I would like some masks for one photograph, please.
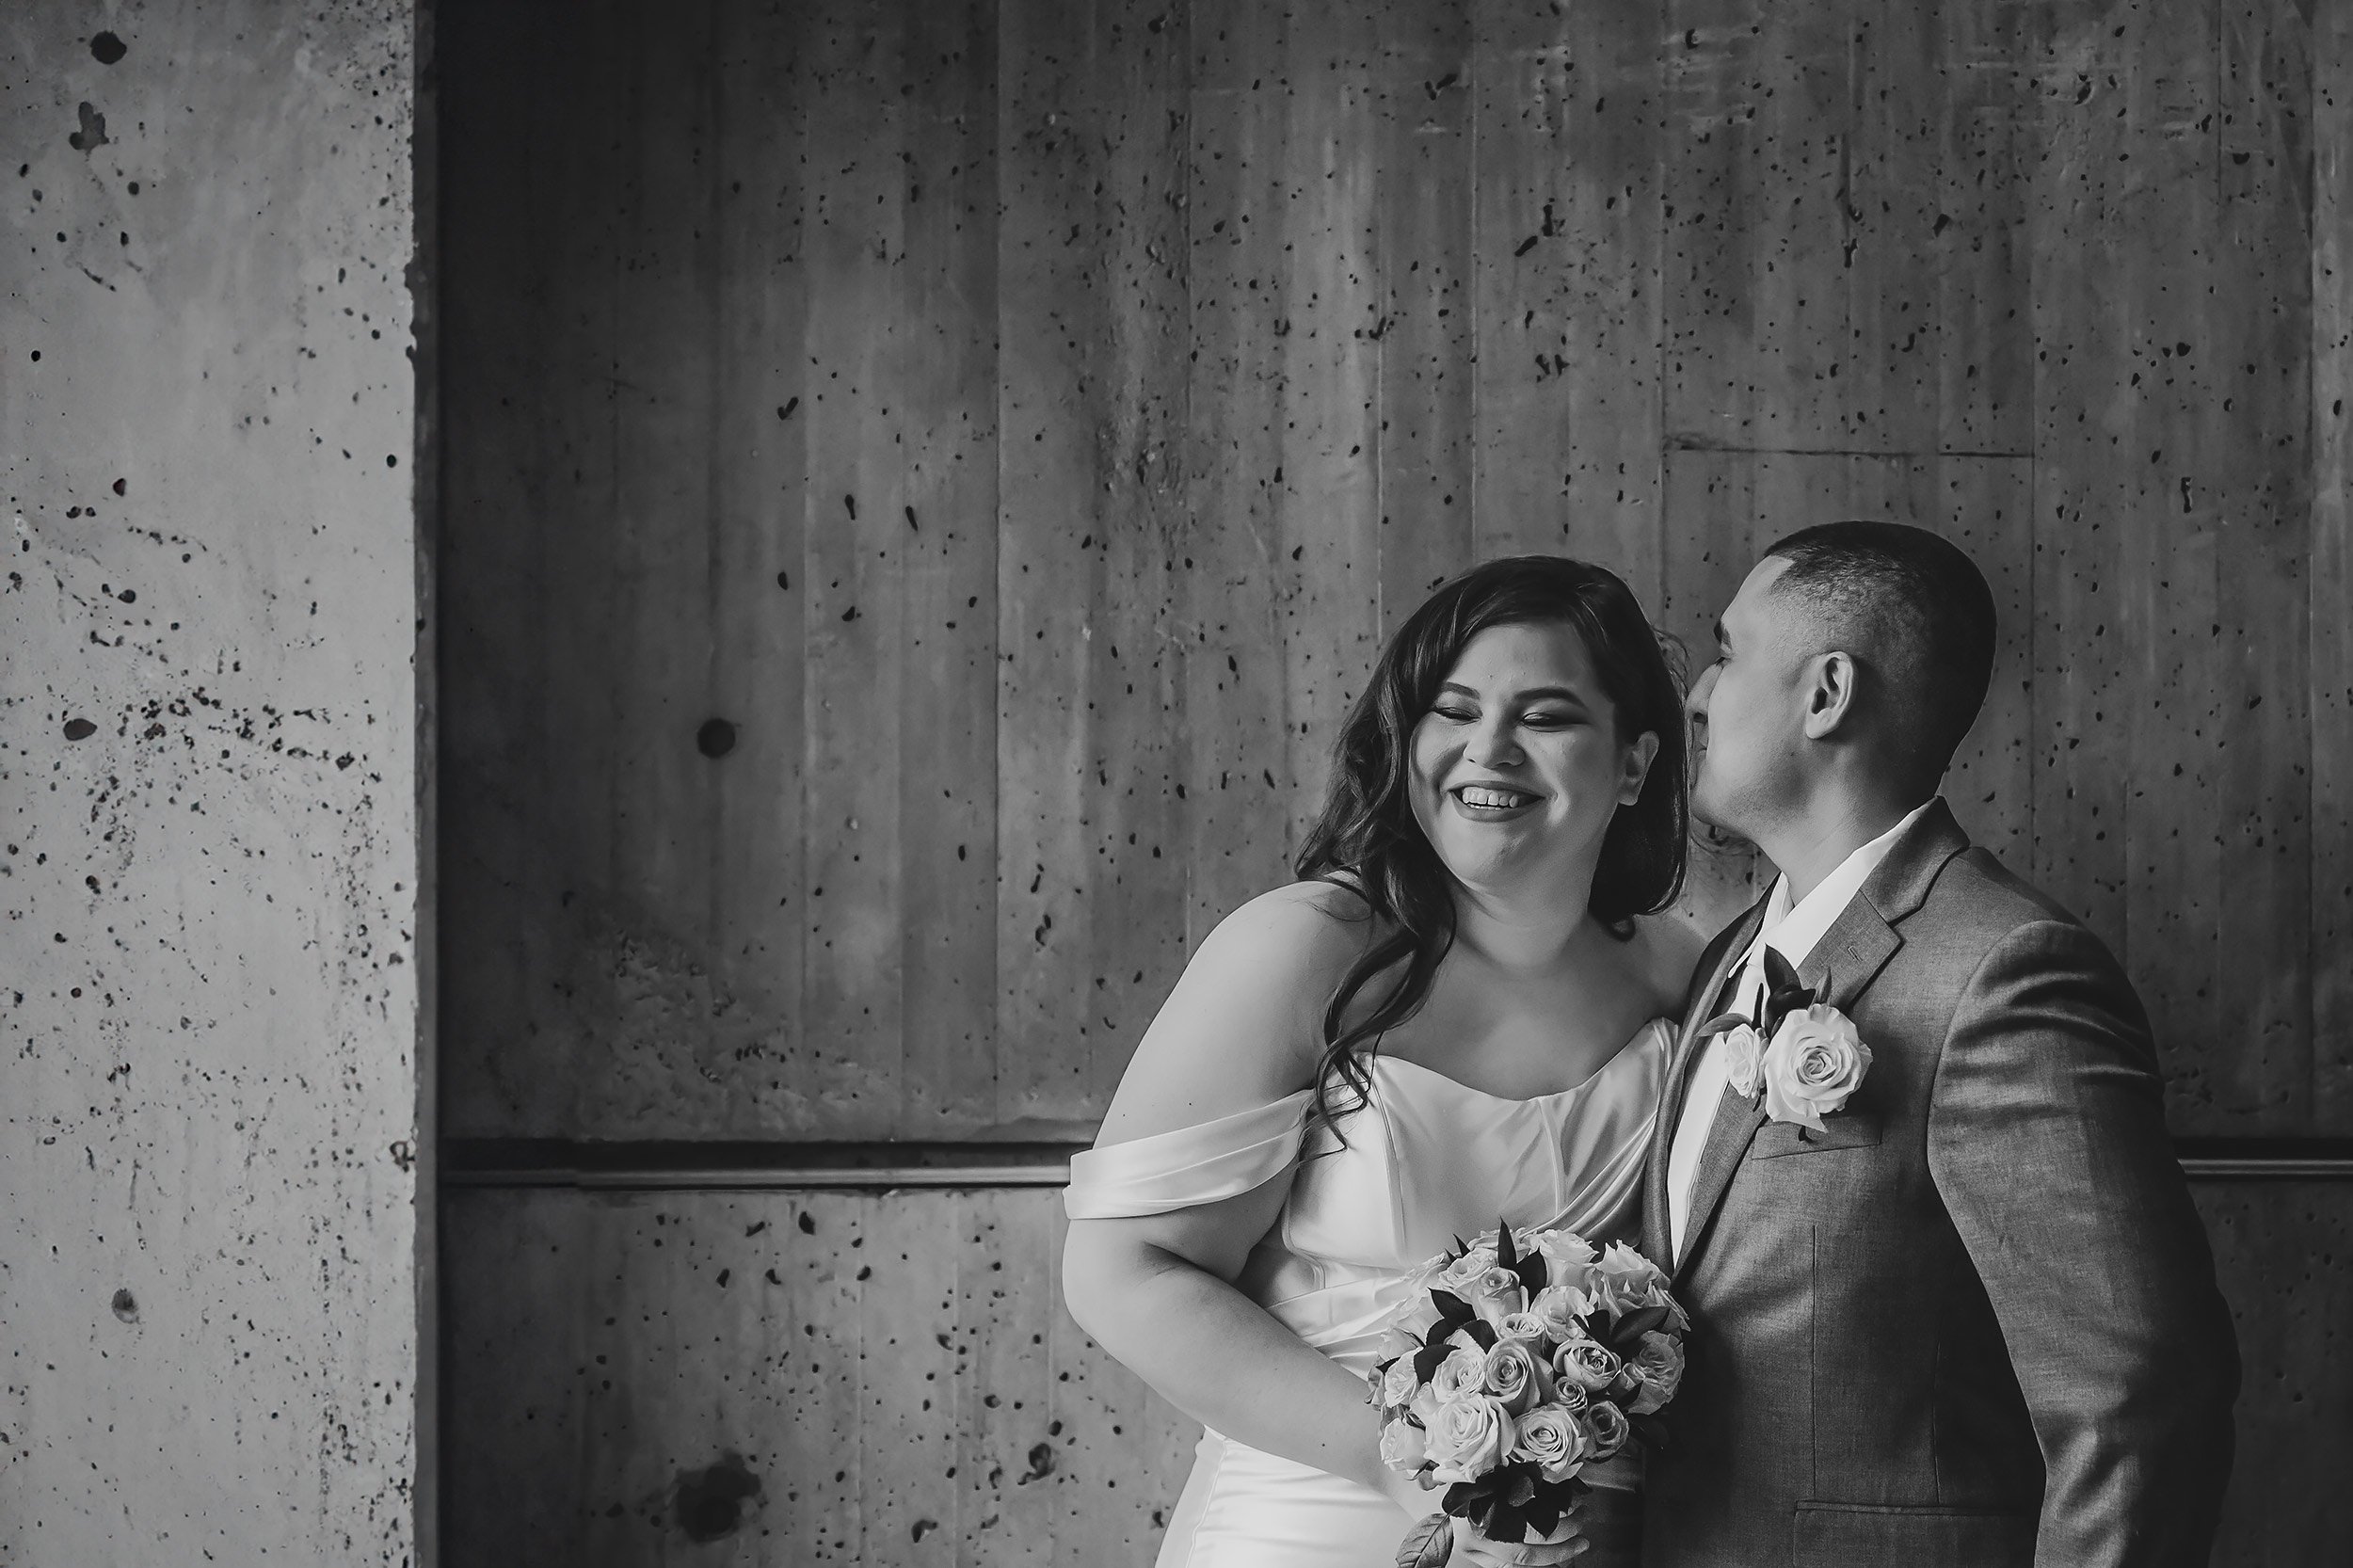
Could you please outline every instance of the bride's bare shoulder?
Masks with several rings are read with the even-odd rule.
[[[1320,1016],[1333,990],[1368,940],[1372,922],[1362,897],[1333,884],[1303,881],[1258,895],[1230,913],[1205,937],[1139,1043],[1103,1125],[1106,1143],[1198,1123],[1268,1102],[1310,1085],[1321,1052]]]
[[[1210,970],[1225,978],[1238,978],[1236,971],[1279,984],[1311,983],[1322,977],[1334,981],[1368,947],[1377,924],[1369,904],[1358,891],[1336,881],[1309,880],[1286,885],[1257,896],[1233,911],[1209,936],[1194,957],[1193,968]]]

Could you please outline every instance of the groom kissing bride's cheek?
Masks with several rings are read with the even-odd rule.
[[[1769,550],[1721,616],[1716,663],[1693,683],[1697,818],[1754,843],[1781,872],[1767,896],[1711,942],[1694,976],[1646,1176],[1644,1242],[1694,1321],[1673,1448],[1652,1458],[1646,1477],[1643,1561],[1657,1564],[2204,1564],[2230,1465],[2238,1356],[2206,1240],[2167,1135],[2149,1023],[2119,965],[2073,918],[1969,841],[1935,791],[1987,691],[1994,649],[1994,607],[1981,576],[1959,549],[1920,529],[1851,521],[1807,529]]]
[[[1093,1149],[1073,1159],[1063,1288],[1080,1326],[1206,1431],[1160,1552],[1160,1568],[1367,1568],[1370,1563],[1680,1568],[2203,1564],[2230,1465],[2238,1356],[2205,1238],[2168,1138],[2150,1024],[2114,958],[2078,921],[1970,842],[1937,792],[1989,689],[1996,640],[1992,595],[1965,553],[1922,529],[1844,521],[1803,530],[1769,549],[1720,616],[1715,662],[1682,691],[1634,594],[1604,568],[1550,556],[1492,560],[1444,584],[1391,636],[1339,733],[1322,811],[1286,884],[1249,901],[1207,936],[1136,1048]],[[1765,897],[1705,946],[1670,919],[1686,870],[1688,812],[1758,847],[1779,872]]]

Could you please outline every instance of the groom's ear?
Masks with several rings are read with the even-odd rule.
[[[1855,658],[1843,650],[1833,650],[1812,659],[1805,689],[1803,732],[1809,740],[1826,739],[1853,725],[1858,693],[1860,669]]]

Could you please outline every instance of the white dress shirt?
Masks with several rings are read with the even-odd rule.
[[[1778,877],[1769,892],[1764,920],[1740,966],[1741,977],[1727,1011],[1751,1014],[1765,984],[1763,952],[1768,945],[1781,953],[1794,968],[1801,967],[1905,831],[1922,816],[1931,802],[1917,807],[1880,837],[1854,850],[1793,909],[1786,876]],[[1693,1070],[1671,1146],[1667,1178],[1671,1245],[1678,1261],[1682,1255],[1693,1183],[1705,1145],[1729,1082],[1729,1065],[1721,1034],[1707,1041]]]

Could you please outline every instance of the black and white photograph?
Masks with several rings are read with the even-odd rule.
[[[2313,0],[5,0],[0,42],[0,1568],[2342,1568],[2353,1541],[2353,4]]]

